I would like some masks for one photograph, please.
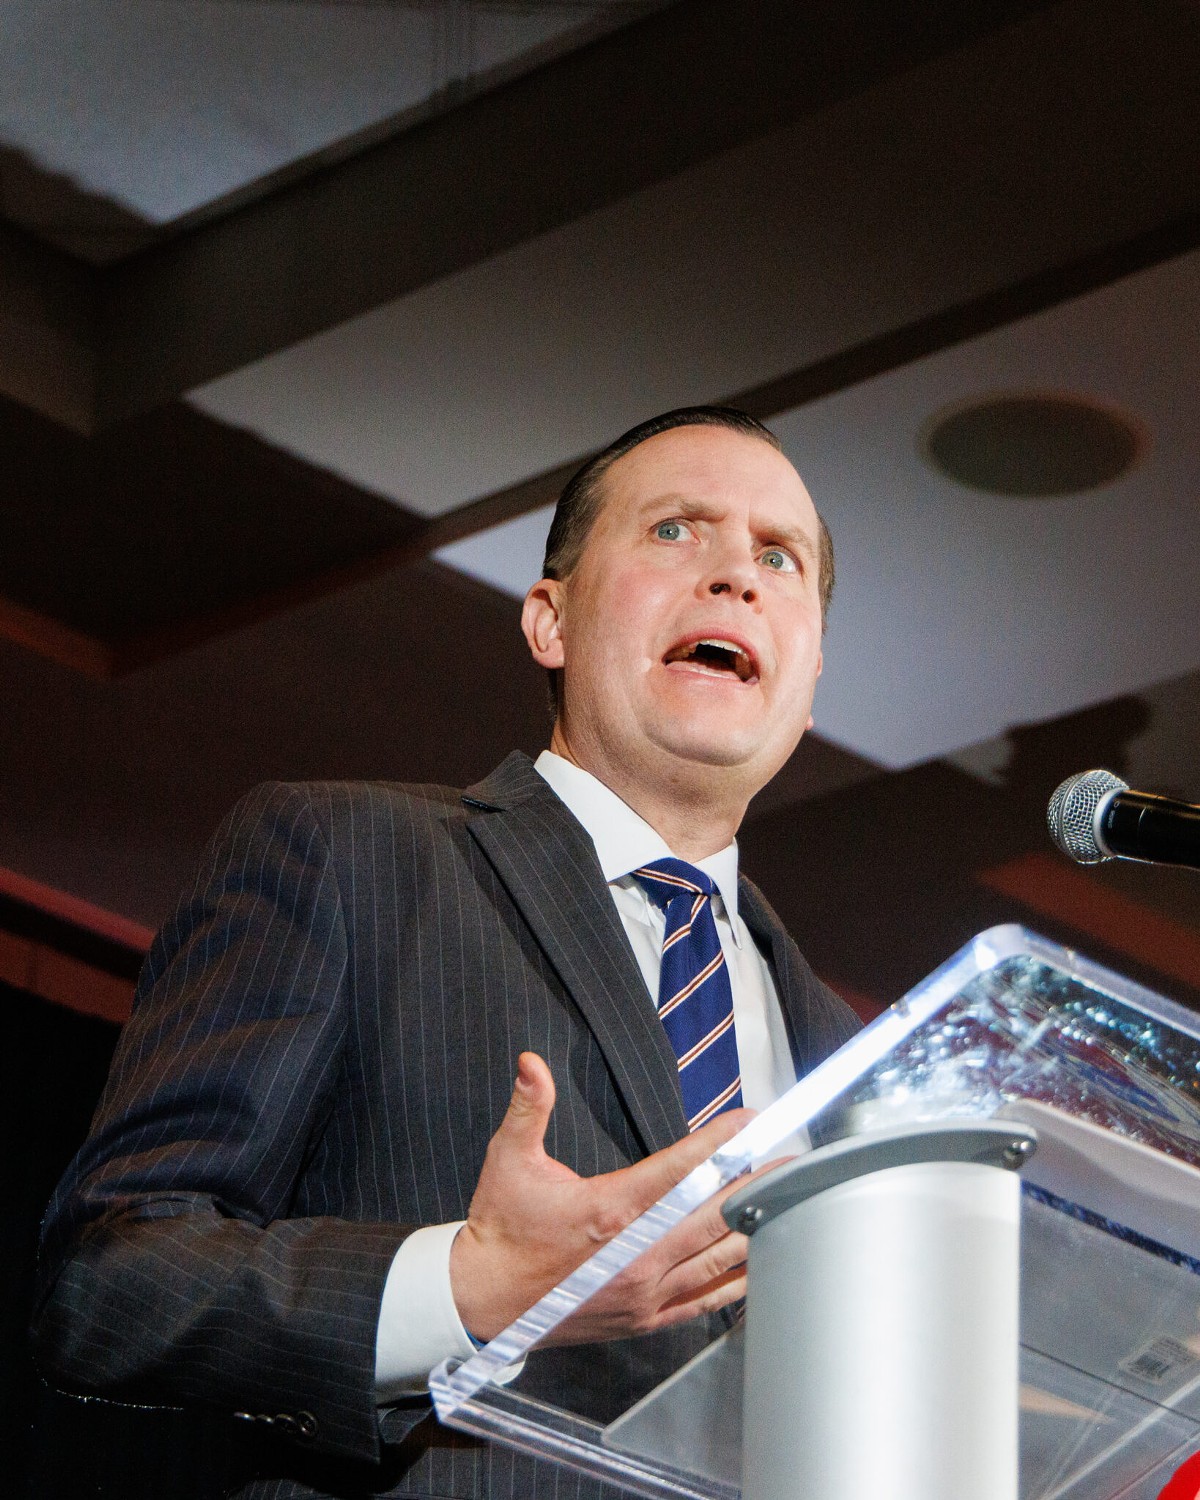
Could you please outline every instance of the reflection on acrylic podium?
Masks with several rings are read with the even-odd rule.
[[[668,1195],[471,1360],[438,1370],[430,1384],[440,1420],[650,1497],[688,1496],[693,1500],[967,1500],[1154,1500],[1200,1447],[1200,1017],[1016,926],[986,931],[758,1118]],[[626,1410],[604,1420],[548,1399],[537,1379],[538,1341],[715,1189],[786,1152],[799,1153],[729,1198],[725,1217],[751,1236],[748,1315]]]

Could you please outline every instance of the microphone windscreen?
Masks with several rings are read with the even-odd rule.
[[[1099,863],[1112,857],[1097,840],[1095,825],[1096,809],[1104,797],[1113,792],[1128,790],[1128,783],[1105,769],[1094,769],[1073,775],[1062,782],[1052,795],[1047,809],[1047,821],[1051,837],[1060,850],[1078,863],[1085,864]]]

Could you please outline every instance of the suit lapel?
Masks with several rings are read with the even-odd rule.
[[[808,1008],[799,951],[761,892],[744,875],[739,878],[739,911],[755,939],[767,948],[797,1077],[801,1077],[812,1065],[808,1053]]]
[[[468,829],[510,895],[596,1039],[647,1152],[672,1144],[687,1133],[674,1055],[659,1022],[604,879],[589,836],[524,755],[513,754],[492,776],[463,794],[469,810]]]

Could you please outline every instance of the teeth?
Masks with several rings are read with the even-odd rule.
[[[727,665],[742,682],[748,682],[754,677],[755,667],[748,651],[734,642],[723,638],[714,637],[701,639],[674,647],[664,658],[667,663],[687,661],[697,658],[701,648],[719,651],[727,658]],[[706,666],[712,671],[712,663],[700,662]]]
[[[704,645],[726,650],[748,659],[747,653],[735,643],[721,639],[711,638],[698,641],[696,645]]]
[[[694,643],[690,650],[694,654],[698,647],[706,647],[722,651],[732,657],[732,666],[735,674],[742,682],[746,682],[753,676],[754,670],[753,664],[748,652],[734,642],[721,638],[705,638]]]

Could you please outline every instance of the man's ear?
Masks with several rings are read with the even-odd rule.
[[[564,650],[562,636],[563,585],[560,580],[542,578],[531,588],[525,599],[522,614],[522,629],[534,660],[542,667],[552,671],[564,666]]]
[[[814,681],[820,678],[823,670],[823,652],[819,652],[815,677]],[[806,726],[805,733],[814,727],[814,718],[810,713]]]

